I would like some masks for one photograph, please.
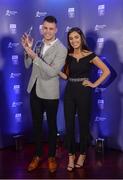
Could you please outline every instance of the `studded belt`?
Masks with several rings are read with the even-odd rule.
[[[88,80],[88,78],[69,78],[68,80],[72,82],[81,82],[85,80]]]

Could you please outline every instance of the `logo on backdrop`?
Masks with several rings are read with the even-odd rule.
[[[65,32],[67,32],[72,28],[70,26],[67,26]]]
[[[98,15],[100,16],[104,16],[105,14],[105,5],[103,3],[102,5],[98,5]]]
[[[47,120],[47,116],[45,111],[43,114],[43,118],[45,122]]]
[[[107,25],[103,24],[101,25],[95,25],[95,26],[94,30],[97,31],[101,30],[107,27],[105,26]]]
[[[19,63],[18,55],[12,55],[12,61],[13,65],[18,65]]]
[[[11,73],[10,75],[10,79],[14,79],[20,77],[21,75],[21,73]]]
[[[101,88],[97,87],[96,89],[95,87],[95,93],[101,93],[105,91],[107,89],[105,88]]]
[[[21,122],[22,120],[22,114],[20,113],[16,113],[15,116],[16,122]]]
[[[68,17],[70,18],[74,18],[75,16],[75,8],[68,8]]]
[[[7,9],[5,13],[5,16],[16,16],[14,15],[18,14],[18,12],[14,10],[9,10]]]
[[[16,94],[20,94],[20,85],[15,85],[14,84],[13,89],[15,93]]]
[[[97,72],[100,77],[102,73],[102,70],[100,69],[98,69],[98,72]]]
[[[8,48],[15,48],[19,46],[19,43],[17,43],[9,42],[8,44]]]
[[[16,24],[10,24],[9,27],[11,35],[12,34],[16,34],[17,32],[17,28]]]
[[[101,121],[99,122],[104,121],[108,118],[104,117],[96,116],[95,121],[96,122],[98,122]]]
[[[100,110],[103,110],[104,108],[104,99],[98,99],[98,106]]]
[[[47,15],[47,12],[36,11],[35,17],[38,18],[39,17],[43,17]]]
[[[97,41],[97,46],[98,48],[102,48],[104,44],[104,38],[98,38]]]
[[[12,108],[15,108],[20,106],[24,103],[20,101],[21,102],[14,102],[16,101],[12,102]]]

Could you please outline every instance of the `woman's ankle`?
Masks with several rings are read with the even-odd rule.
[[[80,154],[79,157],[81,158],[85,158],[86,156],[86,154]]]
[[[72,168],[74,166],[75,154],[70,154],[69,152],[69,157],[68,164],[72,165]]]

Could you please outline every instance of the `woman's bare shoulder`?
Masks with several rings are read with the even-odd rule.
[[[92,51],[84,50],[83,53],[86,57],[87,56],[93,53]]]

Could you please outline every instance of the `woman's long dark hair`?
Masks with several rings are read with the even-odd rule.
[[[73,32],[76,32],[80,35],[81,39],[81,50],[85,50],[90,51],[90,49],[89,49],[87,44],[86,41],[85,37],[83,33],[80,28],[76,27],[74,27],[70,29],[67,35],[68,47],[68,54],[71,53],[73,53],[74,50],[70,43],[69,39],[69,35]],[[63,69],[63,71],[69,78],[69,65],[67,61],[66,60],[65,65]]]
[[[80,35],[81,39],[81,50],[89,50],[90,51],[90,49],[88,47],[88,46],[86,42],[86,38],[85,38],[84,34],[81,29],[77,27],[74,27],[70,29],[67,35],[68,47],[68,53],[73,53],[74,50],[70,43],[69,39],[69,35],[73,32],[76,32]]]

